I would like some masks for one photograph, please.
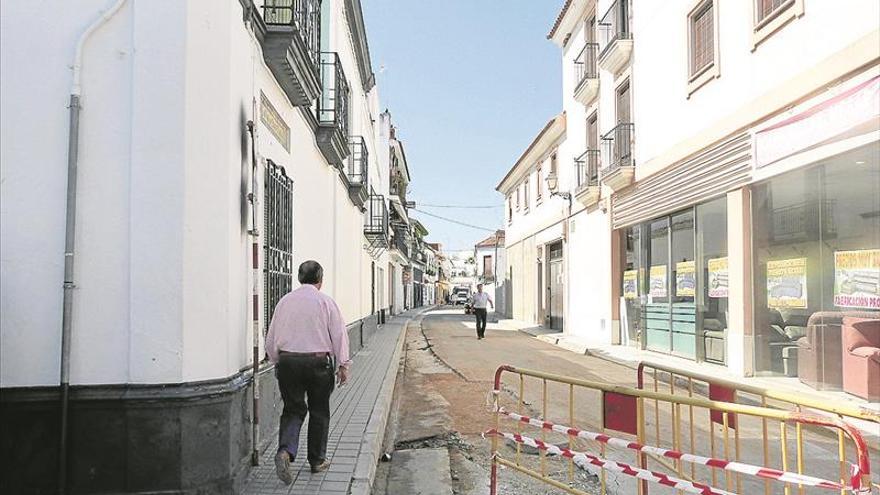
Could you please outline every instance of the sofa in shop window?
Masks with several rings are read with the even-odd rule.
[[[843,319],[847,317],[870,319],[880,318],[880,313],[859,311],[824,311],[813,313],[810,317],[807,324],[806,335],[798,340],[798,376],[800,381],[817,390],[843,390],[843,371],[841,358],[843,350]]]
[[[873,402],[880,401],[880,319],[871,319],[851,317],[844,317],[842,323],[842,337],[843,341],[842,358],[843,386],[844,391]]]
[[[770,370],[791,377],[798,377],[799,346],[798,341],[806,334],[807,316],[800,310],[783,310],[769,309],[769,330],[766,334],[770,352]]]

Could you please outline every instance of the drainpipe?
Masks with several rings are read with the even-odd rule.
[[[248,195],[248,202],[250,203],[252,219],[249,233],[252,237],[252,276],[253,280],[252,295],[253,312],[252,325],[253,371],[252,397],[253,403],[252,428],[252,457],[251,462],[253,466],[259,466],[259,404],[260,400],[259,379],[260,362],[259,345],[260,332],[259,321],[259,274],[259,231],[257,225],[257,205],[256,198],[258,173],[256,155],[255,127],[254,122],[249,120],[247,124],[248,134],[250,139],[251,151],[252,180],[251,191]]]
[[[83,32],[78,41],[72,68],[72,84],[70,93],[66,210],[62,323],[61,334],[60,397],[61,418],[59,448],[58,492],[63,495],[66,491],[67,476],[69,385],[72,313],[75,284],[74,279],[74,263],[76,232],[76,203],[79,132],[80,102],[82,90],[81,83],[81,69],[83,46],[92,33],[109,20],[122,6],[127,0],[118,0],[113,6],[106,10]]]

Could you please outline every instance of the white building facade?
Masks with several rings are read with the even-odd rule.
[[[508,268],[513,271],[514,318],[542,323],[541,298],[533,293],[536,263],[546,263],[546,243],[562,239],[568,307],[597,302],[580,317],[567,311],[565,330],[591,342],[630,345],[657,357],[671,356],[741,376],[763,375],[796,377],[811,389],[847,392],[842,397],[878,400],[880,385],[853,371],[859,355],[841,351],[841,341],[859,333],[858,321],[880,319],[880,60],[879,5],[872,1],[823,2],[806,0],[726,2],[715,0],[662,3],[634,0],[566,1],[548,37],[563,49],[563,113],[546,127],[498,188],[508,201]],[[536,174],[555,153],[558,190],[586,209],[570,215],[556,196],[552,215],[535,199]],[[829,324],[837,330],[820,335],[814,329]],[[593,247],[576,247],[580,232]],[[523,272],[525,288],[518,287],[517,271]],[[564,162],[576,156],[574,168]]]
[[[368,338],[392,303],[395,276],[388,253],[389,164],[359,0],[210,2],[206,1],[91,1],[55,5],[51,22],[35,17],[26,3],[4,3],[2,18],[2,342],[0,371],[5,421],[25,421],[10,431],[44,431],[45,438],[15,439],[43,446],[4,468],[4,486],[16,492],[54,489],[58,483],[53,464],[58,458],[57,397],[60,376],[62,309],[69,310],[69,409],[66,454],[70,460],[64,482],[71,490],[150,491],[198,489],[231,494],[245,472],[252,450],[273,441],[280,402],[271,373],[261,373],[260,435],[251,435],[252,359],[264,356],[262,341],[275,301],[297,285],[296,267],[310,258],[324,265],[324,290],[337,301],[348,324],[353,352]],[[65,252],[65,189],[70,140],[68,99],[73,92],[80,103],[74,248]],[[189,445],[223,454],[231,461],[175,471]],[[137,462],[131,457],[133,441],[146,435],[166,438],[161,444],[139,445]],[[89,425],[97,407],[110,425],[99,432]],[[76,260],[72,281],[63,278],[65,258]],[[62,281],[69,285],[73,304],[63,309]],[[199,427],[206,420],[225,424],[215,434]],[[77,40],[93,24],[76,59]],[[14,476],[23,472],[40,473],[33,480]],[[70,91],[72,62],[79,77]],[[82,460],[85,451],[98,453]]]

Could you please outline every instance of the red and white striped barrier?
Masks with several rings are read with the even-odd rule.
[[[701,495],[737,495],[730,492],[703,484],[684,480],[661,473],[635,467],[624,463],[600,458],[591,454],[571,450],[518,434],[489,430],[485,435],[495,435],[557,455],[572,459],[574,463],[586,470],[588,464],[613,472],[617,472],[686,492]]]
[[[857,466],[853,466],[852,487],[844,486],[838,482],[834,482],[814,477],[727,460],[700,456],[663,448],[643,445],[639,443],[612,437],[604,434],[582,430],[537,419],[504,410],[499,407],[498,412],[516,421],[554,432],[607,444],[613,446],[674,459],[679,459],[691,463],[789,483],[835,490],[850,490],[856,493],[869,493],[860,491],[860,474]]]

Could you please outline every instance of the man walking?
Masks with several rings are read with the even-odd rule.
[[[265,345],[270,361],[276,364],[276,374],[284,405],[280,422],[278,451],[275,457],[276,474],[288,486],[293,480],[290,464],[296,457],[302,424],[309,413],[307,460],[313,473],[325,471],[331,463],[326,457],[330,415],[329,399],[338,376],[340,386],[349,379],[349,342],[343,318],[337,305],[332,298],[320,292],[324,270],[318,262],[310,260],[300,264],[298,275],[301,286],[283,297],[276,306],[266,339]]]
[[[494,310],[494,304],[491,297],[488,293],[483,293],[483,284],[477,284],[477,292],[472,297],[473,310],[476,318],[476,327],[478,340],[485,338],[485,332],[487,321],[487,302]]]

